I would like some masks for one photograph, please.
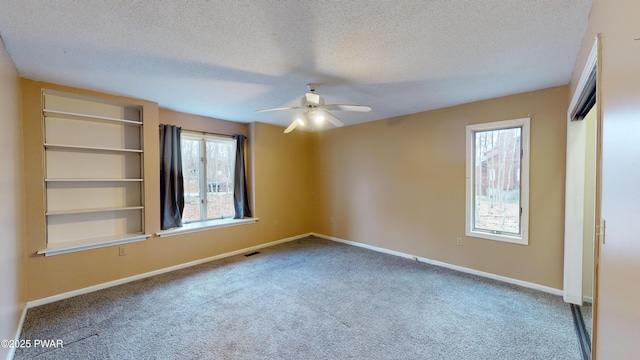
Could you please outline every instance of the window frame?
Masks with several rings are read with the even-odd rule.
[[[477,124],[466,125],[466,199],[465,236],[524,245],[529,245],[529,185],[530,163],[530,117],[517,119],[500,121]],[[495,232],[488,230],[474,229],[474,214],[475,186],[475,138],[474,134],[477,132],[508,129],[519,128],[521,129],[520,192],[520,234]]]
[[[221,136],[196,132],[186,131],[181,131],[181,144],[184,139],[198,141],[200,158],[199,165],[199,172],[200,204],[200,219],[184,222],[184,225],[188,225],[207,224],[212,222],[229,220],[235,218],[235,212],[229,216],[217,218],[207,218],[207,191],[208,187],[207,180],[207,153],[206,155],[207,142],[228,142],[233,143],[233,151],[230,152],[230,160],[233,164],[235,161],[235,152],[237,145],[237,140],[230,137]],[[234,186],[234,181],[231,181],[231,185]],[[235,172],[233,170],[231,176],[233,176]]]

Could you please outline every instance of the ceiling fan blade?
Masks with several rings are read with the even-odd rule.
[[[325,115],[325,119],[329,122],[336,127],[340,127],[344,126],[344,123],[327,111],[326,111],[321,112]]]
[[[307,126],[309,122],[308,115],[307,113],[303,113],[296,115],[292,123],[285,129],[284,133],[288,133],[292,131],[297,127],[299,126],[303,127]]]
[[[279,111],[284,110],[299,109],[303,109],[302,107],[298,106],[291,106],[289,107],[285,107],[273,108],[257,110],[255,112],[257,113],[262,112]]]
[[[320,105],[320,96],[314,93],[308,92],[305,94],[306,98],[306,103],[310,105]]]
[[[284,133],[289,133],[295,129],[298,125],[298,123],[297,119],[293,119],[295,120],[284,130]]]
[[[359,112],[367,112],[371,111],[371,107],[362,105],[337,104],[327,104],[322,106],[323,109],[332,110],[352,111]]]

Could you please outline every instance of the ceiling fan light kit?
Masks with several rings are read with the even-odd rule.
[[[362,105],[338,104],[326,104],[324,98],[316,94],[315,91],[318,84],[312,83],[307,84],[309,91],[301,99],[301,106],[282,107],[257,110],[255,112],[263,112],[289,110],[307,110],[297,115],[292,122],[284,131],[284,133],[289,133],[299,126],[303,127],[310,126],[313,130],[314,124],[320,125],[326,121],[337,127],[341,127],[345,124],[327,110],[353,111],[360,112],[366,112],[371,111],[371,107]]]

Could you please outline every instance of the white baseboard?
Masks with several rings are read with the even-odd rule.
[[[586,302],[592,304],[594,299],[590,296],[583,295],[583,296],[572,294],[567,294],[569,293],[565,294],[564,294],[563,298],[565,302],[581,306]]]
[[[99,284],[84,288],[67,292],[52,296],[27,302],[25,309],[34,307],[77,296],[138,280],[165,273],[190,267],[223,258],[237,255],[280,244],[307,237],[313,234],[310,233],[300,235],[270,242],[222,254],[185,263],[140,274],[104,283]]]
[[[583,300],[583,298],[579,295],[571,294],[567,292],[568,293],[563,294],[563,300],[568,303],[572,304],[581,305]]]
[[[520,280],[494,274],[460,266],[434,260],[409,254],[374,246],[324,235],[315,233],[311,233],[311,235],[333,241],[364,248],[375,251],[402,257],[454,270],[479,276],[536,290],[555,295],[562,296],[563,292],[562,290]]]
[[[19,321],[17,326],[16,333],[14,338],[16,342],[19,340],[20,336],[26,316],[27,311],[28,309],[28,305],[24,303],[23,307]],[[16,348],[17,347],[10,347],[9,352],[7,355],[6,359],[9,360],[13,360],[15,354]]]

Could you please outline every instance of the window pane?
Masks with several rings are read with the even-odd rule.
[[[499,233],[507,233],[520,234],[520,180],[521,164],[520,160],[522,128],[515,128],[474,132],[474,174],[473,215],[473,229]]]
[[[188,139],[183,137],[181,140],[182,160],[184,187],[184,191],[185,205],[183,215],[183,222],[201,221],[200,204],[200,140]]]
[[[233,217],[235,213],[233,203],[233,184],[235,157],[235,141],[206,141],[207,163],[206,175],[207,183],[207,219]]]

